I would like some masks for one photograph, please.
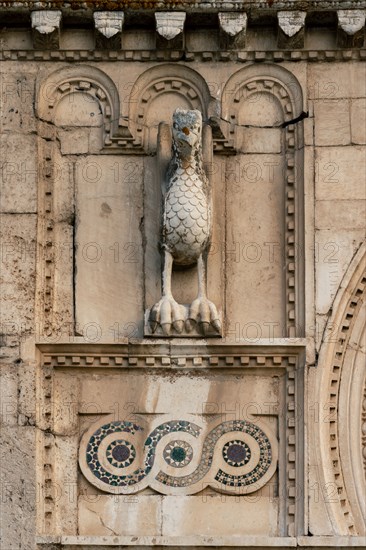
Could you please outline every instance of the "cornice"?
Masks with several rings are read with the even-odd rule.
[[[366,7],[366,0],[341,0],[337,1],[317,0],[308,1],[304,0],[279,0],[262,2],[254,0],[240,1],[234,0],[230,1],[222,0],[209,1],[201,0],[173,0],[169,1],[161,0],[116,0],[112,2],[108,0],[65,1],[59,0],[44,1],[28,0],[9,0],[0,2],[0,10],[9,10],[26,13],[34,10],[51,9],[59,9],[70,14],[74,13],[76,15],[82,13],[87,16],[92,17],[93,12],[101,10],[116,11],[123,9],[132,12],[151,12],[163,10],[176,11],[215,13],[219,11],[248,11],[253,12],[259,10],[274,14],[281,10],[324,11],[332,11],[340,9],[362,9]]]

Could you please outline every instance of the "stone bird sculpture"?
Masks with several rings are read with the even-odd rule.
[[[220,332],[221,325],[216,306],[207,297],[207,285],[206,266],[211,234],[211,197],[209,181],[203,168],[202,147],[202,114],[197,110],[187,110],[177,109],[173,116],[173,156],[168,170],[167,181],[167,188],[164,199],[162,238],[162,248],[164,256],[164,264],[162,280],[162,299],[151,308],[149,320],[152,333],[160,326],[165,337],[171,335],[172,327],[179,335],[185,330],[189,333],[198,325],[203,333],[207,334],[210,324],[216,332]],[[197,264],[198,278],[198,295],[188,308],[177,303],[173,297],[171,289],[172,265],[187,267]]]

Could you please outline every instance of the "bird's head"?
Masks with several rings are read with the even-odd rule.
[[[173,138],[178,155],[182,158],[188,158],[195,154],[196,150],[200,147],[202,130],[202,116],[199,110],[185,110],[177,108],[173,115]]]

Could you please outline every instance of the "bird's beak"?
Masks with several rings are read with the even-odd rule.
[[[184,127],[179,133],[179,139],[181,142],[186,144],[191,148],[193,147],[196,141],[197,136],[186,127]]]

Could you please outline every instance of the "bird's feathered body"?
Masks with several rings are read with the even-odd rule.
[[[171,253],[176,265],[187,266],[194,264],[202,253],[208,248],[211,230],[211,209],[207,179],[203,169],[201,145],[201,115],[196,111],[178,112],[173,132],[173,160],[168,175],[168,189],[164,201],[163,226],[163,247]],[[192,145],[189,154],[185,154],[186,139],[191,138]],[[183,140],[178,137],[183,134]]]
[[[207,277],[206,273],[207,253],[210,244],[211,228],[211,215],[210,184],[203,167],[202,154],[202,114],[197,110],[176,109],[173,116],[173,156],[165,179],[166,187],[164,202],[162,237],[162,246],[164,253],[164,266],[162,274],[162,298],[150,309],[149,322],[153,334],[160,325],[163,335],[170,336],[173,329],[178,334],[182,334],[184,328],[190,334],[198,324],[201,333],[206,334],[211,326],[215,333],[220,333],[221,327],[220,318],[216,307],[207,297]],[[177,303],[173,296],[171,282],[173,271],[173,264],[180,266],[188,266],[197,263],[198,287],[197,297],[188,308]]]
[[[211,226],[210,219],[210,211],[206,188],[200,176],[193,168],[189,167],[188,169],[178,168],[171,179],[171,185],[165,197],[163,230],[163,243],[172,255],[176,264],[181,265],[190,265],[196,262],[199,256],[205,251],[209,242]]]

